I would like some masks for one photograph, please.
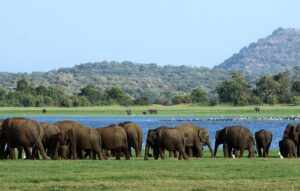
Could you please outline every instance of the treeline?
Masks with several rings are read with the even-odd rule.
[[[33,87],[29,82],[24,79],[18,81],[15,89],[8,91],[3,88],[0,88],[0,106],[31,107],[42,107],[47,106],[68,107],[91,106],[111,105],[115,104],[122,105],[146,105],[154,103],[159,104],[167,105],[171,103],[177,104],[182,103],[203,103],[207,102],[207,94],[201,89],[197,89],[193,90],[191,94],[187,96],[175,96],[172,102],[169,102],[164,99],[158,98],[154,98],[150,96],[143,95],[137,98],[132,97],[121,89],[117,87],[113,87],[103,90],[92,85],[89,85],[81,89],[79,93],[71,95],[66,94],[64,90],[58,86],[51,86],[47,87],[43,86]]]
[[[105,89],[101,89],[91,85],[82,88],[78,93],[70,95],[66,93],[63,89],[58,86],[51,86],[47,87],[43,86],[33,87],[29,82],[24,79],[18,80],[15,90],[7,90],[0,87],[0,106],[8,106],[39,107],[48,106],[67,107],[90,106],[113,105],[113,104],[124,105],[139,105],[158,104],[165,105],[188,104],[215,105],[225,103],[235,105],[246,105],[275,104],[281,103],[284,104],[300,104],[300,81],[295,81],[289,78],[289,73],[285,72],[272,76],[265,76],[256,81],[254,85],[249,83],[240,73],[233,73],[231,78],[220,83],[214,91],[208,93],[201,88],[194,89],[190,92],[175,95],[171,92],[160,96],[156,96],[142,92],[139,97],[132,97],[128,93],[117,87],[113,87]]]
[[[295,81],[289,77],[289,72],[284,72],[273,76],[264,76],[257,80],[254,86],[251,86],[240,73],[232,73],[231,79],[224,81],[216,88],[216,92],[220,103],[229,103],[235,105],[268,104],[274,105],[275,104],[300,104],[300,81]]]

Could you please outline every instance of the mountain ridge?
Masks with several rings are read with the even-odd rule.
[[[299,72],[300,60],[300,29],[287,28],[289,29],[278,28],[269,36],[260,39],[243,48],[237,53],[232,56],[219,65],[212,68],[180,65],[182,66],[174,66],[168,65],[162,66],[152,63],[147,64],[135,63],[128,61],[119,62],[111,61],[93,62],[75,65],[74,67],[56,69],[45,72],[19,73],[0,72],[0,86],[10,89],[14,89],[16,85],[17,80],[24,78],[31,82],[35,86],[41,85],[48,86],[56,85],[60,87],[70,94],[79,92],[82,87],[89,85],[93,85],[101,89],[116,86],[121,88],[132,96],[137,97],[145,93],[158,95],[162,93],[166,94],[170,93],[175,94],[184,94],[189,92],[193,89],[200,87],[204,89],[208,92],[213,92],[216,86],[222,81],[228,78],[232,71],[240,71],[246,76],[247,80],[253,82],[263,75],[271,75],[286,71],[293,71],[295,67]]]

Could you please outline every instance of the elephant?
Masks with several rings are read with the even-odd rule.
[[[54,125],[46,123],[42,122],[44,123],[40,123],[40,124],[43,129],[42,142],[48,156],[53,159],[58,159],[58,151],[60,146],[65,144],[64,143],[65,136],[64,133],[61,131],[62,130],[55,125]]]
[[[283,157],[288,158],[292,158],[297,157],[297,154],[296,145],[293,140],[288,138],[285,138],[283,139],[279,142],[279,144],[280,153]]]
[[[213,151],[210,143],[208,129],[204,128],[199,128],[194,125],[190,123],[186,123],[178,126],[175,128],[179,130],[184,136],[185,140],[185,144],[186,150],[190,158],[191,157],[195,154],[198,157],[202,157],[203,146],[206,145],[207,145],[211,154],[211,157],[213,157]]]
[[[132,156],[131,152],[131,148],[134,148],[135,150],[136,157],[140,157],[141,155],[143,139],[143,132],[141,128],[140,128],[138,124],[131,122],[124,122],[119,124],[119,126],[123,128],[126,131],[128,144],[128,150],[130,154],[130,156]]]
[[[147,135],[146,144],[145,149],[144,160],[148,160],[148,157],[150,156],[149,149],[150,151],[150,147],[153,151],[153,155],[155,159],[158,159],[159,153],[157,143],[157,130],[160,128],[155,128],[157,129],[149,129]]]
[[[121,155],[124,154],[126,159],[126,160],[130,160],[130,155],[128,149],[128,145],[127,134],[125,130],[121,127],[115,124],[100,128],[97,128],[97,130],[102,139],[102,147],[105,151],[109,151],[108,150],[115,154],[117,160],[119,160],[121,159]]]
[[[185,152],[185,139],[183,134],[179,130],[175,128],[171,128],[162,126],[163,127],[158,128],[156,132],[157,136],[157,142],[156,147],[158,147],[159,154],[162,160],[164,159],[164,151],[166,150],[175,152],[173,151],[175,151],[179,153],[179,155],[178,159],[181,160],[183,156],[184,161],[185,160],[189,159]]]
[[[42,141],[43,130],[38,122],[33,120],[22,118],[10,118],[3,121],[2,126],[1,140],[7,145],[7,149],[9,150],[11,159],[15,159],[14,147],[15,148],[24,148],[26,154],[26,158],[29,159],[34,159],[34,156],[31,150],[35,147],[36,147],[37,151],[39,151],[42,156],[43,159],[50,159],[47,155],[43,146]]]
[[[240,126],[228,126],[216,132],[215,141],[214,157],[216,157],[217,150],[219,145],[223,143],[223,147],[224,157],[226,158],[230,156],[231,158],[233,150],[234,152],[239,151],[239,158],[243,157],[243,153],[245,149],[247,149],[249,153],[248,157],[250,158],[254,157],[254,146],[255,144],[253,136],[248,128],[247,128]]]
[[[61,131],[65,133],[65,138],[64,142],[68,144],[69,144],[71,159],[78,159],[79,155],[79,158],[83,158],[82,151],[89,152],[93,152],[97,155],[100,160],[105,159],[102,152],[102,145],[101,137],[98,133],[96,129],[86,127],[81,124],[77,122],[71,121],[63,121],[55,123],[56,126],[61,129]]]
[[[271,145],[272,141],[272,132],[268,131],[264,129],[263,129],[256,132],[255,133],[256,146],[259,157],[268,157],[269,153],[269,149]]]
[[[290,124],[288,124],[284,131],[283,135],[283,139],[288,138],[294,141],[296,145],[297,155],[299,158],[300,154],[300,124],[296,125]]]

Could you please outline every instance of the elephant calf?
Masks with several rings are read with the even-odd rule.
[[[268,157],[269,151],[270,145],[271,147],[272,139],[272,132],[263,129],[261,130],[256,132],[255,135],[256,144],[257,150],[259,157]]]
[[[293,140],[292,140],[288,138],[285,138],[279,142],[279,147],[281,155],[286,158],[292,158],[297,157],[297,151],[296,146]]]

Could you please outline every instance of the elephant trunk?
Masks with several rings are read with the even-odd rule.
[[[215,154],[212,149],[210,142],[208,140],[207,145],[211,154],[212,159],[214,156],[215,158]]]
[[[215,145],[213,157],[216,158],[217,151],[219,144],[216,140]]]

